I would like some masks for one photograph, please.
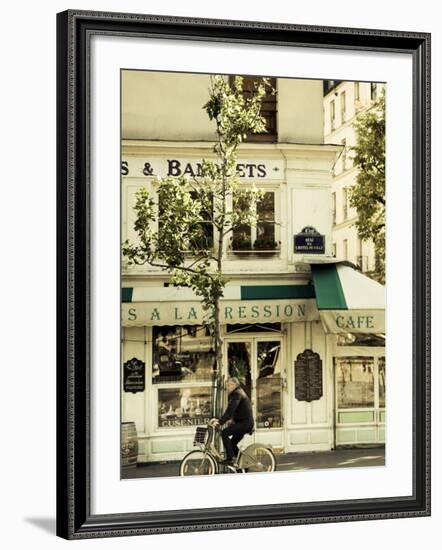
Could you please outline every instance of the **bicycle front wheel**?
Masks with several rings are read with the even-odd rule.
[[[276,468],[276,460],[272,451],[267,447],[256,444],[250,446],[250,448],[245,449],[244,454],[247,459],[247,467],[241,469],[242,473],[251,472],[274,472]]]
[[[187,454],[182,461],[180,465],[180,476],[195,475],[214,475],[217,471],[217,465],[215,459],[209,454],[202,451],[196,450]]]

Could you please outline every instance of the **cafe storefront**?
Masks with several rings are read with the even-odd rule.
[[[253,403],[256,431],[250,438],[272,445],[275,450],[283,452],[329,450],[339,445],[383,442],[385,417],[385,367],[383,309],[383,287],[345,265],[311,265],[311,274],[300,284],[249,284],[227,284],[222,305],[223,371],[216,372],[212,339],[203,325],[203,309],[189,288],[148,286],[124,288],[122,298],[122,384],[124,388],[122,399],[123,419],[136,422],[139,442],[139,462],[179,459],[192,448],[195,426],[206,424],[217,408],[222,408],[224,395],[218,391],[229,375],[237,375]],[[350,296],[355,283],[351,271],[356,274],[360,296],[365,295],[375,307],[353,302]]]

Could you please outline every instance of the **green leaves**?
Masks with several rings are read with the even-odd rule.
[[[356,146],[351,148],[354,154],[353,163],[359,169],[355,184],[350,190],[350,204],[357,209],[358,219],[356,223],[359,237],[364,240],[373,240],[375,246],[376,264],[375,270],[371,275],[381,283],[385,283],[385,92],[381,96],[370,109],[361,113],[358,117],[354,125],[357,135],[357,141]]]
[[[265,132],[265,118],[261,114],[261,105],[266,89],[269,84],[267,79],[262,79],[262,82],[256,85],[254,94],[250,97],[245,97],[243,91],[243,78],[238,76],[234,80],[234,84],[231,88],[225,76],[216,75],[211,78],[210,100],[203,107],[206,111],[210,120],[215,120],[217,134],[221,138],[215,152],[221,155],[226,155],[226,159],[247,136],[249,133]]]

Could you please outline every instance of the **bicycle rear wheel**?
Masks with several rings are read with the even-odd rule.
[[[217,473],[217,465],[215,459],[209,454],[199,450],[195,450],[187,454],[182,461],[180,465],[180,476],[195,475],[213,475]]]
[[[248,466],[240,469],[243,473],[250,472],[273,472],[276,468],[276,460],[274,454],[268,447],[257,444],[252,445],[243,452],[247,459]]]

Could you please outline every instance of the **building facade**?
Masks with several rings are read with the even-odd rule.
[[[358,169],[353,165],[351,147],[356,146],[356,133],[353,125],[359,112],[370,108],[382,92],[384,85],[379,83],[339,81],[324,81],[324,142],[342,145],[342,150],[333,168],[332,191],[332,241],[333,253],[337,259],[351,262],[359,267],[362,272],[372,272],[375,268],[375,249],[372,241],[363,241],[359,238],[355,224],[357,217],[356,209],[350,205],[349,194],[351,188],[355,183]]]
[[[130,267],[122,257],[122,421],[136,422],[139,443],[138,462],[181,459],[192,448],[195,426],[204,425],[213,413],[215,401],[220,398],[218,386],[233,372],[241,374],[254,408],[256,431],[250,438],[272,445],[277,452],[327,450],[342,444],[383,443],[385,415],[384,288],[345,264],[336,264],[333,253],[331,197],[332,189],[332,169],[343,147],[324,143],[323,81],[274,79],[275,96],[264,101],[263,110],[269,131],[240,145],[237,168],[244,186],[256,185],[265,193],[259,207],[257,223],[233,234],[223,250],[225,271],[228,281],[221,304],[224,365],[221,372],[214,371],[213,341],[203,326],[204,311],[191,289],[171,286],[168,274],[148,265]],[[209,75],[122,71],[122,120],[121,173],[122,239],[136,240],[133,209],[137,190],[145,186],[154,197],[159,177],[185,175],[197,179],[200,160],[213,158],[214,128],[202,107],[208,101]]]

